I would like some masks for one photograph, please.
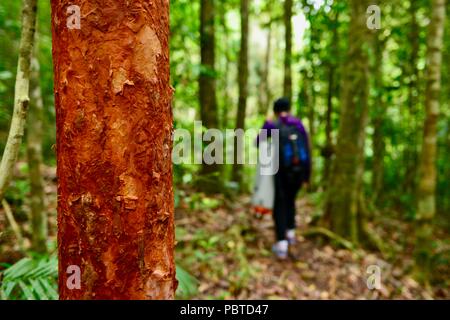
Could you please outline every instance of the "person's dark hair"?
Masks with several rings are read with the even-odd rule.
[[[274,112],[277,114],[290,111],[291,106],[290,105],[289,99],[288,99],[284,97],[279,99],[274,102]]]

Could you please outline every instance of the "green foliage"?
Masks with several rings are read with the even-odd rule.
[[[204,194],[200,193],[194,193],[184,198],[184,202],[188,205],[191,210],[212,210],[216,208],[220,205],[220,201],[218,199],[210,198],[206,197]]]
[[[24,258],[12,265],[2,272],[2,278],[0,289],[0,295],[2,300],[54,300],[58,299],[57,286],[58,264],[56,256],[40,257]]]
[[[191,298],[197,294],[198,290],[198,280],[195,278],[184,269],[181,266],[177,265],[176,268],[177,279],[178,281],[177,297],[181,299],[187,299]]]
[[[39,257],[27,257],[20,260],[12,265],[3,264],[6,269],[0,273],[0,279],[2,279],[0,286],[0,298],[3,300],[58,300],[58,295],[57,288],[58,262],[56,256],[45,257]],[[196,294],[198,289],[198,280],[182,267],[177,264],[176,269],[179,285],[177,293],[177,297],[184,299],[190,298]]]
[[[6,190],[5,197],[11,204],[19,205],[23,204],[23,203],[30,191],[30,187],[28,179],[17,179],[11,183],[10,187]]]

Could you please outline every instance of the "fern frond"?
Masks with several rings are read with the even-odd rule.
[[[179,297],[184,299],[189,298],[193,296],[197,293],[198,289],[198,280],[190,274],[184,269],[178,265],[176,265],[176,269],[177,279],[179,283],[177,294]]]
[[[38,258],[24,258],[3,271],[3,279],[0,288],[0,294],[3,299],[14,300],[18,299],[37,300],[45,300],[58,299],[57,288],[58,262],[55,256],[50,257]]]

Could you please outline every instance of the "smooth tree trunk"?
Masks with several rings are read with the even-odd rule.
[[[442,206],[445,210],[450,211],[450,188],[445,188],[447,189],[445,194],[448,196],[444,196],[442,200]],[[447,123],[447,127],[449,130],[447,130],[447,136],[445,142],[448,147],[450,145],[450,118],[448,118]],[[446,174],[445,172],[444,177],[449,177],[450,175],[450,165],[448,162],[446,168]],[[450,83],[448,84],[447,85],[448,89],[450,89]],[[450,186],[450,184],[447,179],[447,186]]]
[[[293,0],[284,0],[284,16],[285,38],[285,43],[284,66],[284,75],[283,94],[292,104],[292,95],[293,97],[292,88],[292,27],[293,5]]]
[[[320,30],[316,28],[316,17],[313,12],[314,8],[313,4],[307,2],[303,4],[309,8],[307,15],[306,15],[310,25],[309,27],[310,31],[310,37],[308,55],[308,59],[310,59],[311,64],[310,71],[307,75],[309,79],[308,80],[310,84],[310,101],[307,106],[307,115],[309,127],[309,135],[311,140],[314,141],[315,140],[316,130],[315,122],[316,118],[316,100],[317,96],[316,87],[317,70],[316,66],[314,62],[315,58],[318,54],[316,47],[317,43],[320,43]],[[316,143],[312,143],[313,147]],[[314,166],[313,162],[312,164],[313,168]]]
[[[366,11],[369,1],[353,0],[349,3],[351,15],[349,38],[349,45],[342,87],[341,115],[336,148],[336,155],[333,162],[325,207],[325,218],[331,222],[331,230],[357,244],[358,241],[358,203],[361,191],[361,171],[365,138],[365,128],[367,123],[368,101],[368,64],[367,43]]]
[[[309,137],[311,141],[310,145],[312,149],[314,149],[316,144],[315,142],[316,136],[316,100],[317,96],[316,87],[317,69],[314,62],[317,52],[315,45],[320,42],[319,30],[315,28],[315,17],[313,13],[314,7],[311,3],[303,2],[305,7],[310,8],[306,16],[309,22],[310,35],[309,48],[307,58],[311,61],[310,70],[304,74],[308,78],[307,82],[309,85],[309,95],[306,107],[306,116],[308,120],[308,129]],[[315,189],[314,180],[315,182],[315,162],[314,157],[312,157],[311,164],[311,172],[310,183],[308,188],[310,192]]]
[[[325,187],[331,172],[331,162],[334,151],[334,146],[332,134],[333,132],[332,118],[333,114],[333,99],[336,94],[336,73],[338,65],[339,55],[338,45],[339,41],[338,27],[339,25],[339,13],[336,11],[333,21],[333,26],[331,50],[332,57],[329,63],[328,74],[327,109],[326,107],[325,122],[325,146],[322,152],[324,159],[324,164],[323,179]]]
[[[248,78],[249,76],[248,59],[249,31],[249,8],[250,0],[241,0],[240,8],[241,16],[241,39],[238,70],[238,79],[239,93],[236,123],[236,129],[245,130],[245,122],[248,93]],[[232,180],[241,184],[242,182],[242,170],[243,168],[241,164],[235,163],[233,166]],[[235,141],[235,151],[237,155],[244,155],[243,146],[238,145],[237,141]]]
[[[315,140],[316,132],[315,122],[316,116],[315,112],[316,106],[316,97],[317,97],[315,85],[316,81],[316,76],[317,70],[313,62],[316,55],[316,50],[314,45],[318,40],[316,33],[317,32],[313,25],[312,21],[310,26],[311,32],[310,42],[311,42],[310,50],[311,66],[311,73],[307,75],[309,77],[308,81],[310,85],[310,102],[307,107],[307,116],[309,127],[309,135],[311,140],[313,141]],[[316,144],[312,143],[313,147]],[[314,166],[313,162],[311,166]]]
[[[135,1],[118,0],[100,3],[94,0],[80,0],[81,29],[67,28],[67,7],[73,3],[66,0],[52,0],[52,22],[55,102],[57,121],[58,226],[59,266],[59,284],[60,300],[79,299],[173,299],[176,286],[174,258],[174,218],[171,153],[172,147],[172,91],[169,81],[169,2],[165,0]],[[81,279],[79,288],[76,281],[79,274]]]
[[[259,103],[258,113],[262,116],[267,116],[268,110],[269,112],[272,96],[269,80],[270,72],[270,67],[272,44],[272,38],[273,24],[270,20],[267,26],[267,32],[266,51],[264,57],[264,62],[262,68],[261,75]]]
[[[309,117],[308,118],[309,125],[308,129],[309,137],[310,154],[313,154],[314,150],[313,135],[310,131],[312,128],[312,121],[310,120],[311,110],[309,107],[305,108],[305,106],[310,106],[314,105],[313,100],[314,100],[313,89],[313,80],[306,69],[302,69],[300,73],[302,79],[300,88],[299,97],[298,109],[297,114],[299,118]],[[311,167],[310,180],[307,186],[307,191],[311,192],[315,189],[314,180],[314,166],[315,162],[313,156],[310,163]]]
[[[409,66],[408,101],[407,105],[408,109],[405,113],[408,117],[405,121],[407,126],[407,145],[404,152],[405,169],[405,173],[403,185],[405,190],[408,192],[414,192],[416,189],[417,183],[419,156],[418,146],[420,145],[420,136],[421,130],[418,129],[421,127],[418,120],[419,102],[417,97],[420,95],[418,86],[419,76],[419,72],[418,63],[420,47],[420,26],[417,20],[418,11],[420,3],[417,1],[412,1],[409,10],[411,21],[410,30],[408,38],[411,46],[411,54],[409,59]]]
[[[327,103],[327,107],[325,117],[325,146],[322,151],[322,154],[324,158],[324,163],[323,180],[326,184],[330,175],[331,164],[331,160],[334,153],[332,133],[333,129],[332,126],[333,104],[333,93],[335,85],[335,67],[330,66],[328,73],[328,84]]]
[[[307,116],[307,111],[309,110],[306,110],[305,106],[310,106],[308,105],[312,104],[311,85],[310,78],[308,74],[308,70],[305,68],[300,71],[301,82],[299,96],[299,101],[300,99],[298,106],[297,115],[299,118],[303,118]]]
[[[39,253],[43,253],[47,252],[47,248],[46,243],[48,235],[48,224],[47,213],[45,207],[45,200],[44,185],[42,173],[42,165],[43,161],[42,152],[43,122],[43,101],[39,78],[40,72],[40,66],[36,55],[32,58],[30,89],[30,104],[27,122],[26,139],[27,137],[27,157],[29,174],[30,190],[30,208],[31,214],[32,250]]]
[[[201,68],[199,80],[199,92],[201,120],[204,127],[208,129],[218,129],[219,120],[218,119],[218,110],[216,90],[215,46],[215,0],[201,0],[200,25]],[[201,173],[203,180],[201,180],[199,187],[205,191],[220,191],[220,186],[218,177],[220,173],[220,168],[218,164],[209,164],[203,163]]]
[[[224,49],[222,60],[223,58],[223,76],[221,80],[222,100],[222,106],[219,118],[221,128],[227,128],[228,126],[230,116],[229,113],[229,109],[231,105],[230,82],[230,70],[232,62],[231,54],[230,49],[230,32],[227,21],[227,12],[226,7],[224,2],[222,6],[219,19],[223,34],[223,43]]]
[[[28,108],[30,100],[29,95],[29,88],[31,64],[34,42],[34,37],[36,22],[37,4],[37,0],[23,0],[23,5],[21,23],[22,27],[21,36],[19,47],[19,52],[17,72],[16,77],[14,99],[14,107],[9,134],[0,164],[0,199],[2,199],[12,177],[14,166],[17,160],[24,133]]]
[[[437,171],[436,167],[437,155],[437,124],[439,115],[441,86],[441,74],[444,31],[446,13],[445,0],[433,0],[431,7],[431,18],[428,32],[427,47],[425,107],[426,118],[425,118],[422,149],[419,168],[419,180],[417,196],[418,198],[418,205],[416,217],[416,248],[415,252],[416,264],[422,272],[423,280],[426,281],[429,271],[430,257],[432,249],[433,225],[433,221],[436,211],[436,193]]]
[[[374,79],[375,95],[373,103],[373,111],[374,115],[373,122],[374,131],[373,136],[373,159],[372,176],[373,200],[376,202],[383,190],[384,182],[384,171],[385,143],[384,130],[383,130],[386,114],[386,107],[383,98],[383,89],[384,85],[383,80],[383,54],[385,42],[380,37],[378,33],[374,35],[374,44],[375,62],[373,74]]]

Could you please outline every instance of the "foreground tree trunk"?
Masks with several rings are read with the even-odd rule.
[[[285,37],[285,45],[284,68],[284,95],[292,104],[292,94],[293,96],[292,89],[292,26],[293,4],[293,0],[284,0],[284,15]]]
[[[172,169],[171,160],[172,111],[171,107],[172,91],[169,82],[169,2],[164,0],[146,1],[129,1],[121,0],[99,3],[93,0],[78,1],[81,11],[81,29],[67,28],[67,7],[72,4],[67,0],[52,0],[53,54],[55,81],[55,99],[57,118],[59,287],[61,299],[173,299],[177,283],[175,279]],[[81,274],[81,287],[77,286],[78,270]]]
[[[23,139],[29,101],[29,89],[31,61],[34,43],[34,37],[36,21],[37,4],[37,0],[23,0],[22,19],[21,21],[22,25],[21,37],[19,47],[19,54],[18,63],[15,86],[14,101],[14,107],[10,130],[0,165],[0,200],[2,199],[12,177],[14,166],[17,160],[21,143]]]
[[[215,0],[201,0],[200,28],[201,48],[201,64],[202,66],[199,79],[199,93],[202,125],[209,129],[218,128],[218,117],[216,91],[215,47]],[[218,175],[220,171],[219,165],[215,164],[210,165],[203,162],[202,171],[202,175],[204,179],[201,182],[200,187],[207,192],[220,190]]]
[[[32,60],[30,88],[30,106],[27,124],[27,157],[29,173],[30,189],[30,207],[31,215],[32,243],[32,250],[36,252],[43,253],[47,251],[46,243],[48,235],[47,216],[45,208],[43,179],[41,169],[43,161],[42,156],[43,117],[43,102],[39,78],[40,72],[39,62],[36,55]],[[36,47],[37,45],[37,37],[36,39]]]
[[[358,242],[358,202],[361,190],[361,170],[365,138],[365,129],[367,121],[368,101],[368,60],[366,44],[367,38],[366,16],[367,0],[350,0],[351,18],[349,36],[349,48],[343,82],[341,116],[336,149],[336,155],[333,162],[332,169],[325,207],[325,217],[331,221],[331,227],[334,232],[356,243]]]
[[[249,4],[250,0],[241,0],[240,10],[241,14],[241,39],[238,72],[238,77],[239,93],[237,113],[236,124],[236,129],[245,129],[245,121],[248,93],[248,77],[249,73],[248,66],[248,51],[249,19]],[[242,165],[235,163],[233,166],[233,170],[232,179],[240,184],[242,183]],[[237,142],[235,140],[235,147],[236,153],[241,153],[245,150],[239,150]]]
[[[433,0],[431,8],[431,17],[428,34],[427,53],[425,108],[426,115],[424,127],[423,143],[419,169],[419,182],[417,195],[418,199],[416,235],[416,261],[417,265],[422,271],[423,280],[426,280],[429,272],[430,255],[432,247],[431,239],[433,235],[433,230],[432,223],[436,210],[436,196],[435,198],[437,175],[436,169],[437,153],[437,124],[439,113],[441,86],[441,74],[442,58],[445,18],[446,14],[445,9],[445,0]]]

